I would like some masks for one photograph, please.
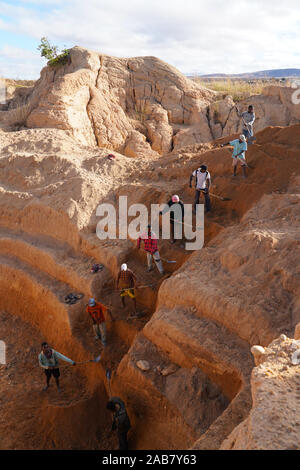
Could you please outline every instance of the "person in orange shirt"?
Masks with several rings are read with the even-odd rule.
[[[90,298],[88,304],[86,308],[87,313],[91,316],[93,323],[93,328],[96,336],[95,339],[100,339],[104,348],[106,345],[106,323],[105,314],[109,314],[111,320],[113,320],[111,313],[109,309],[99,302],[96,302],[94,298]]]

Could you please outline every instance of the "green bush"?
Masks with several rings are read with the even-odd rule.
[[[37,49],[41,52],[41,57],[43,57],[47,59],[48,60],[47,65],[54,67],[67,64],[69,59],[69,50],[65,48],[59,54],[57,46],[51,46],[50,42],[49,41],[46,37],[42,37],[41,40],[41,44],[39,45]]]

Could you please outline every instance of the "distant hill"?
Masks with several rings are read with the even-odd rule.
[[[267,70],[249,73],[237,74],[226,74],[218,73],[214,74],[198,75],[202,78],[230,78],[253,79],[260,79],[267,78],[265,79],[277,78],[300,77],[300,69],[290,68],[286,69],[279,69]],[[188,76],[192,76],[196,74],[188,74]]]

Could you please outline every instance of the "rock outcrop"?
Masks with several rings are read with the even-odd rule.
[[[186,78],[174,68],[154,57],[145,57],[126,59],[120,59],[103,55],[77,47],[70,50],[70,64],[57,68],[46,67],[42,70],[40,78],[25,103],[29,111],[25,124],[31,128],[52,128],[69,130],[77,141],[85,145],[104,147],[135,156],[145,155],[153,158],[154,152],[161,154],[171,150],[173,135],[177,126],[190,126],[201,124],[203,137],[210,135],[207,122],[205,118],[206,108],[216,94],[199,86]],[[0,115],[0,122],[12,125],[16,115],[12,110]],[[138,129],[135,122],[139,122]]]
[[[292,365],[291,356],[296,349],[300,350],[300,342],[287,338],[280,338],[275,340],[266,348],[264,357],[260,360],[260,364],[254,368],[251,378],[251,385],[253,405],[248,418],[235,429],[221,445],[220,450],[300,450],[299,416],[300,396],[300,381],[299,366]]]
[[[8,110],[0,112],[0,126],[26,126],[30,128],[56,128],[70,131],[77,141],[84,145],[104,147],[134,157],[144,156],[152,158],[186,146],[206,142],[241,131],[241,121],[235,112],[235,104],[230,96],[220,98],[221,94],[202,87],[184,76],[173,67],[154,57],[141,57],[126,59],[111,57],[74,46],[70,51],[70,59],[68,64],[58,67],[45,67],[34,87],[20,88],[8,104]],[[300,106],[291,102],[294,89],[281,86],[271,86],[263,89],[263,94],[253,96],[239,103],[241,111],[247,108],[250,103],[255,106],[256,118],[255,128],[256,132],[268,126],[285,126],[295,124],[300,121]]]
[[[300,104],[296,104],[292,98],[296,90],[290,87],[272,85],[263,88],[261,95],[254,95],[238,103],[238,107],[240,111],[246,111],[250,104],[254,106],[256,117],[254,128],[256,133],[269,126],[289,126],[300,122]],[[241,120],[237,115],[235,108],[236,104],[229,95],[225,99],[216,101],[209,107],[208,114],[211,132],[214,139],[239,132],[242,128]]]

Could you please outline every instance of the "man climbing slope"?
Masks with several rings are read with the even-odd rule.
[[[118,274],[116,286],[117,289],[121,288],[120,294],[123,308],[125,308],[125,297],[128,296],[133,300],[134,306],[134,313],[136,313],[136,304],[135,291],[136,277],[133,272],[128,268],[127,264],[123,263]]]
[[[238,162],[240,163],[242,168],[243,176],[245,178],[247,177],[246,172],[247,163],[246,162],[245,152],[247,151],[247,144],[246,139],[244,135],[240,135],[239,139],[236,139],[227,143],[222,144],[221,147],[223,147],[227,145],[234,146],[232,155],[233,161],[233,172],[234,170],[233,176],[236,176],[237,166]]]
[[[166,207],[160,212],[160,216],[170,211],[170,236],[171,234],[170,243],[172,244],[176,243],[175,238],[175,232],[176,226],[180,225],[179,229],[183,232],[184,228],[183,226],[184,218],[184,204],[180,199],[178,195],[173,195],[171,199],[166,203]],[[180,239],[181,241],[183,238],[183,234]]]
[[[151,225],[148,225],[147,229],[147,233],[142,234],[138,239],[137,244],[137,248],[140,249],[141,242],[144,241],[144,249],[147,254],[147,262],[148,266],[147,271],[149,272],[153,269],[152,264],[152,256],[160,274],[164,276],[164,272],[158,249],[158,243],[157,238],[155,234],[151,229]]]
[[[251,146],[252,142],[254,133],[253,132],[253,127],[255,120],[255,116],[254,109],[252,105],[248,106],[248,111],[247,111],[240,113],[238,108],[236,107],[238,106],[235,107],[237,114],[243,121],[243,135],[247,138],[249,146],[250,144]]]
[[[201,165],[198,169],[194,171],[190,177],[190,181],[189,184],[192,189],[192,181],[195,176],[195,189],[194,212],[196,212],[196,207],[199,203],[200,195],[204,193],[205,203],[205,211],[210,213],[211,208],[211,204],[209,195],[209,191],[211,186],[211,177],[206,165]]]
[[[100,339],[104,348],[106,345],[106,320],[105,318],[106,314],[109,314],[111,320],[113,320],[111,313],[109,309],[99,302],[96,302],[94,298],[90,298],[88,304],[86,308],[87,313],[91,316],[93,323],[93,328],[96,336],[95,339]]]
[[[42,390],[45,391],[49,389],[51,376],[53,375],[55,379],[57,387],[58,392],[62,391],[61,390],[59,384],[60,371],[58,365],[59,367],[59,359],[60,359],[73,365],[77,364],[72,360],[51,348],[49,346],[47,342],[43,342],[41,346],[42,350],[38,357],[40,367],[43,368],[46,376],[46,387]]]

